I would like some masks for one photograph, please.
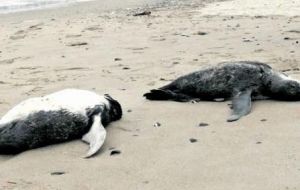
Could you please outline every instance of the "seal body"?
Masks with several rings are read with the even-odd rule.
[[[93,92],[84,90],[72,89],[67,89],[42,97],[31,98],[24,101],[14,107],[3,116],[0,121],[0,153],[5,154],[15,154],[26,150],[80,138],[84,141],[90,144],[90,149],[87,157],[91,156],[97,152],[102,145],[106,136],[106,132],[104,128],[111,122],[120,119],[122,115],[122,110],[120,104],[108,95],[101,96]]]
[[[170,100],[184,102],[196,99],[204,100],[229,99],[233,99],[233,115],[228,121],[236,120],[250,112],[251,104],[251,100],[266,98],[270,98],[280,100],[300,100],[300,86],[299,82],[290,78],[284,74],[274,70],[268,65],[260,62],[241,61],[237,62],[227,62],[221,63],[216,66],[202,70],[180,77],[169,84],[158,89],[153,90],[143,95],[150,100]]]

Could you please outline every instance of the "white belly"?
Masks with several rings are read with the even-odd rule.
[[[17,119],[22,119],[26,117],[30,114],[40,111],[54,111],[64,109],[74,113],[86,115],[86,109],[93,107],[96,105],[104,105],[104,104],[108,106],[108,102],[104,96],[100,96],[93,92],[85,90],[71,89],[66,89],[48,95],[43,97],[30,98],[20,103],[14,107],[10,110],[1,118],[0,123],[1,124],[7,123]]]

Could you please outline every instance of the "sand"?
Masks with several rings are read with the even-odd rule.
[[[274,14],[272,0],[256,1],[251,9],[242,6],[243,2],[238,0],[224,2],[196,2],[176,3],[166,6],[139,8],[144,3],[117,7],[114,6],[104,9],[95,2],[64,8],[4,15],[0,17],[0,95],[0,113],[3,114],[18,102],[27,98],[41,95],[65,88],[79,88],[110,94],[122,103],[124,114],[123,119],[108,126],[108,136],[104,146],[98,155],[90,159],[82,159],[88,147],[79,140],[29,151],[15,156],[0,156],[0,189],[107,189],[111,190],[130,189],[166,189],[180,190],[184,189],[219,190],[296,190],[300,188],[300,116],[300,102],[258,101],[253,103],[252,113],[236,122],[227,123],[226,119],[230,113],[228,102],[216,103],[211,102],[189,103],[163,102],[151,102],[144,99],[141,95],[150,89],[158,87],[181,75],[222,61],[239,60],[256,60],[269,63],[273,67],[300,80],[299,46],[300,34],[300,11],[291,13],[290,8],[280,8],[280,14]],[[153,13],[149,16],[135,17],[131,14],[148,9]],[[122,151],[119,155],[109,156],[112,148]],[[293,9],[300,6],[299,1],[293,1]],[[205,127],[197,127],[202,122],[209,124]],[[61,175],[51,175],[52,172],[65,172]],[[152,127],[157,122],[161,123],[161,127]],[[190,143],[191,138],[198,139],[195,143]],[[263,6],[264,12],[260,14]]]

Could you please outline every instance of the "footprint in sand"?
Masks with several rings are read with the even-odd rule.
[[[30,31],[35,30],[41,30],[42,29],[41,25],[42,26],[45,24],[43,23],[39,23],[34,25],[29,26],[27,30],[29,31],[32,30]]]
[[[72,42],[65,45],[71,47],[76,46],[84,46],[89,44],[86,42]]]
[[[22,70],[35,70],[39,68],[42,68],[40,67],[27,67],[23,66],[25,67],[19,67],[15,69]]]
[[[7,64],[11,64],[15,62],[17,60],[26,60],[32,58],[30,57],[16,57],[14,58],[2,60],[0,60],[0,65]]]
[[[45,25],[42,23],[37,23],[39,24],[32,25],[27,28],[28,29],[23,30],[19,30],[16,32],[11,36],[10,35],[10,39],[15,40],[21,39],[25,38],[30,31],[32,31],[41,30],[42,28],[41,26]]]
[[[26,37],[26,32],[24,30],[20,30],[15,33],[13,34],[15,35],[10,36],[10,39],[15,40],[22,39]]]
[[[35,87],[24,94],[28,95],[26,96],[30,96],[37,92],[41,91],[43,88],[41,87]]]
[[[16,180],[0,181],[0,189],[3,190],[20,189],[25,189],[31,186],[32,184],[32,182],[26,181],[22,179],[18,180],[16,178]]]
[[[72,71],[76,70],[80,70],[80,71],[84,70],[88,71],[86,70],[90,70],[90,68],[84,67],[69,67],[71,68],[66,68],[58,69],[54,70],[57,72],[58,71],[67,71],[74,70]]]
[[[164,41],[167,39],[163,37],[165,36],[151,36],[150,39],[152,41]]]
[[[129,47],[131,48],[127,48],[125,49],[133,50],[133,53],[140,54],[144,53],[144,51],[142,51],[148,49],[148,47]]]
[[[68,34],[64,37],[69,38],[77,38],[83,36],[80,34]]]
[[[153,86],[157,83],[154,81],[147,83],[147,86]]]
[[[89,31],[103,31],[103,29],[97,25],[93,26],[90,26],[82,30],[82,32]]]

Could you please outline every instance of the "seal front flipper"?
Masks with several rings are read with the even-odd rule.
[[[248,114],[250,112],[251,108],[251,96],[252,90],[248,90],[250,89],[243,91],[238,93],[233,99],[232,102],[233,111],[231,115],[227,120],[229,122],[235,121],[239,119],[243,116]]]
[[[85,134],[82,138],[83,141],[89,144],[89,150],[85,157],[86,158],[88,158],[92,156],[96,153],[98,152],[98,151],[102,146],[105,140],[106,136],[106,131],[104,127],[101,122],[101,118],[99,114],[93,117],[93,123],[88,133]]]

